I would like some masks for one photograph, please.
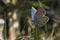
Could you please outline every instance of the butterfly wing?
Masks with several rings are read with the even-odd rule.
[[[41,26],[42,26],[48,22],[49,18],[46,16],[45,16],[41,18],[36,18],[35,21],[36,19],[35,23],[36,25]]]
[[[32,7],[31,12],[32,21],[33,19],[34,21],[34,17],[37,11],[34,7]]]
[[[38,20],[40,20],[42,24],[46,24],[48,22],[49,18],[47,16],[43,16],[43,17]]]
[[[40,18],[41,17],[44,15],[46,15],[46,10],[45,12],[44,8],[39,8],[37,11],[37,12],[35,16]]]

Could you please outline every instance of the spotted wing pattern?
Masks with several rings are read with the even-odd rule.
[[[49,18],[46,16],[45,17],[46,14],[44,8],[39,8],[37,11],[36,15],[35,16],[35,24],[39,26],[42,26],[48,22]]]

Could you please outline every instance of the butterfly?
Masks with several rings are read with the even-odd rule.
[[[36,25],[41,26],[42,26],[48,22],[49,18],[50,17],[45,16],[46,14],[46,13],[45,9],[41,7],[41,8],[38,9],[34,17],[35,23]]]

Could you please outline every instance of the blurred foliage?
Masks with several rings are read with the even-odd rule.
[[[39,36],[39,40],[43,40],[42,37],[41,33]]]
[[[16,8],[19,9],[18,12],[20,17],[21,16],[25,16],[23,17],[30,16],[31,18],[31,8],[32,6],[37,8],[41,7],[45,7],[46,5],[44,3],[40,2],[40,6],[38,2],[28,2],[30,3],[25,3],[20,10],[18,7],[20,6],[19,4],[17,8],[16,6],[11,4],[7,4],[7,11],[10,12],[8,11],[12,11]],[[47,36],[50,34],[51,28],[50,31],[48,27],[49,27],[51,26],[47,24],[43,26],[45,32]],[[32,31],[33,32],[32,35],[33,35],[32,38],[34,40],[35,34],[35,28],[33,28]],[[4,39],[6,40],[6,28],[4,26]],[[22,40],[23,38],[23,37],[19,35],[20,36],[17,36],[16,40]],[[55,31],[58,32],[60,31],[60,26],[58,27],[57,27]],[[42,36],[41,33],[39,33],[39,40],[42,40]],[[58,37],[54,40],[60,40],[60,37]],[[23,0],[22,0],[19,2],[23,2]],[[41,32],[41,30],[40,30],[37,32]],[[17,5],[18,3],[19,1],[17,1]],[[48,3],[47,5],[49,5]]]
[[[38,2],[34,2],[33,5],[34,6],[38,8],[40,7],[44,7],[46,5],[41,2],[40,1],[40,5]]]
[[[56,37],[58,38],[55,38],[55,40],[60,40],[60,37]]]
[[[22,37],[20,35],[16,37],[16,40],[22,40]]]

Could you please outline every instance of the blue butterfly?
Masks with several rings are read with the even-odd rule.
[[[49,19],[46,15],[45,17],[46,13],[47,12],[43,9],[45,8],[39,8],[37,11],[33,6],[31,10],[32,20],[34,20],[36,25],[41,26],[42,26],[48,22]]]

